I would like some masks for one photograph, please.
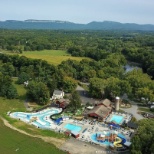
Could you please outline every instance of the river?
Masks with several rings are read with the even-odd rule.
[[[140,69],[141,68],[139,64],[137,63],[132,62],[128,62],[124,67],[126,73],[133,70],[134,69]]]

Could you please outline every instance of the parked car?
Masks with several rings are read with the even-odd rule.
[[[151,104],[150,109],[154,108],[154,105],[152,105]]]

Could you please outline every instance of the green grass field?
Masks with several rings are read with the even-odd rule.
[[[40,139],[27,136],[4,126],[4,125],[0,119],[0,153],[5,154],[12,154],[16,153],[25,154],[49,154],[47,153],[54,154],[61,154],[65,153],[56,148],[53,144],[46,143]],[[10,124],[11,124],[17,128],[25,131],[32,135],[51,136],[57,138],[65,138],[65,136],[61,134],[56,133],[52,131],[38,129],[33,126],[27,124],[18,120],[10,118],[5,114],[9,111],[21,111],[25,112],[26,110],[24,106],[24,102],[26,91],[26,90],[23,85],[18,85],[15,83],[17,79],[15,78],[12,80],[14,81],[13,85],[14,84],[18,91],[19,97],[19,99],[13,99],[11,100],[0,97],[0,116],[1,116],[8,120]],[[17,152],[16,149],[20,149]]]
[[[63,154],[66,152],[63,152],[58,149],[54,146],[50,144],[43,142],[41,139],[35,138],[30,137],[17,132],[10,129],[3,125],[2,121],[0,119],[0,153],[3,154],[38,154]]]
[[[54,65],[58,65],[59,64],[63,61],[65,61],[69,59],[75,60],[77,61],[81,61],[83,59],[88,59],[84,57],[73,57],[68,53],[66,52],[68,51],[58,50],[45,50],[41,51],[26,51],[19,55],[27,56],[25,57],[36,59],[40,59],[45,60],[49,63]]]
[[[13,84],[16,88],[19,96],[19,99],[25,100],[26,98],[26,90],[23,85],[16,84],[17,78],[13,78],[12,81],[13,79]]]

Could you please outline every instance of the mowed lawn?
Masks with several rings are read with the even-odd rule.
[[[0,119],[0,153],[3,154],[38,154],[65,154],[65,152],[63,152],[58,149],[50,144],[43,142],[41,139],[35,138],[30,137],[17,132],[17,131],[12,130],[3,125],[2,121]]]
[[[21,54],[19,55],[27,56],[25,57],[36,59],[40,59],[45,60],[49,63],[54,65],[58,65],[59,64],[63,61],[65,61],[69,59],[80,61],[83,59],[89,59],[85,57],[75,57],[71,56],[68,52],[67,54],[67,51],[59,50],[44,50],[42,51],[25,51]]]

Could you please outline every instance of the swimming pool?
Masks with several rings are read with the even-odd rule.
[[[110,136],[111,132],[108,132],[105,134],[101,132],[98,132],[91,135],[91,140],[96,143],[102,144],[106,146],[108,146],[112,143],[107,140],[103,141],[97,141],[97,135],[98,135],[102,134],[106,136]],[[119,133],[120,134],[116,135],[124,140],[126,140],[125,136],[123,136],[123,135]]]
[[[112,122],[115,122],[117,124],[121,124],[124,118],[123,116],[117,115],[112,115],[111,119],[108,121]]]
[[[71,124],[67,124],[63,127],[71,131],[75,131],[79,132],[82,128],[79,126]]]
[[[13,118],[15,118],[21,120],[25,122],[30,123],[36,126],[36,127],[43,128],[53,128],[51,127],[53,123],[51,119],[50,120],[50,116],[56,113],[62,112],[60,111],[62,110],[55,108],[50,108],[34,113],[18,112],[14,112],[9,115]]]

